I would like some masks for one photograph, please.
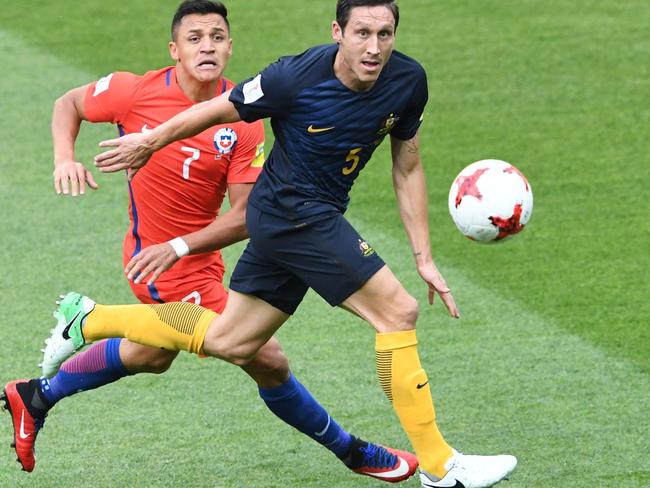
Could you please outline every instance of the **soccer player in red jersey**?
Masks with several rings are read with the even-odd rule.
[[[264,129],[262,121],[251,123],[239,122],[214,126],[193,137],[181,140],[156,153],[144,170],[128,181],[130,226],[124,240],[123,256],[126,273],[135,296],[144,304],[189,301],[219,312],[225,308],[227,293],[222,283],[224,266],[219,249],[246,238],[245,214],[248,196],[264,162]],[[54,184],[57,193],[84,194],[86,185],[98,188],[91,173],[75,159],[74,148],[81,121],[114,123],[122,134],[147,132],[188,107],[215,97],[231,89],[235,85],[221,75],[233,51],[227,10],[221,3],[204,0],[189,0],[180,4],[172,23],[172,39],[168,48],[175,65],[141,75],[117,71],[93,83],[73,89],[56,101],[52,124],[55,163]],[[3,396],[14,423],[14,446],[24,470],[32,471],[35,465],[34,443],[48,411],[62,398],[111,383],[125,376],[144,372],[161,373],[168,369],[179,352],[150,347],[115,338],[100,342],[65,362],[54,377],[9,382],[5,387]],[[254,360],[242,368],[258,383],[260,395],[270,409],[281,419],[328,448],[353,471],[387,481],[399,481],[412,475],[417,467],[417,459],[411,454],[371,444],[354,437],[341,428],[290,372],[288,362],[278,342],[272,338],[259,352]],[[227,191],[232,209],[219,216],[219,211]]]

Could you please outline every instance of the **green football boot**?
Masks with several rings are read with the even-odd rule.
[[[48,378],[52,377],[58,372],[60,365],[86,344],[82,331],[82,327],[86,317],[95,308],[95,302],[89,298],[78,293],[71,292],[64,296],[62,294],[58,303],[58,308],[54,313],[54,318],[58,320],[56,327],[51,330],[51,336],[45,340],[44,357],[41,365],[43,375]]]

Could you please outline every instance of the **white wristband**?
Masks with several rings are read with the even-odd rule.
[[[190,250],[186,242],[180,237],[177,237],[167,242],[169,243],[174,250],[178,258],[181,258],[189,253]]]

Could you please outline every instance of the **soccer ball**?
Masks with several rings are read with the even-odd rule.
[[[490,159],[476,162],[463,169],[455,179],[451,187],[448,201],[450,213],[455,224],[462,234],[473,240],[484,243],[498,242],[522,231],[530,219],[533,208],[533,196],[531,187],[524,175],[514,166],[503,161]]]

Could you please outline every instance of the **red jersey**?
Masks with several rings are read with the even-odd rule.
[[[240,122],[215,126],[196,136],[175,142],[154,153],[149,161],[128,184],[130,226],[124,240],[123,259],[125,264],[144,247],[163,242],[198,230],[210,224],[217,216],[229,184],[256,182],[264,161],[264,129],[262,121],[251,123]],[[187,98],[176,82],[176,71],[173,66],[156,71],[151,71],[141,76],[126,72],[115,72],[90,85],[84,98],[84,109],[87,119],[92,122],[112,122],[118,126],[120,134],[149,131],[195,103]],[[220,291],[224,272],[224,266],[220,251],[184,257],[158,279],[154,286],[132,285],[137,297],[146,302],[191,299],[200,303],[202,294],[199,290],[209,291],[218,283]],[[222,79],[215,94],[217,96],[235,85],[228,80]]]

